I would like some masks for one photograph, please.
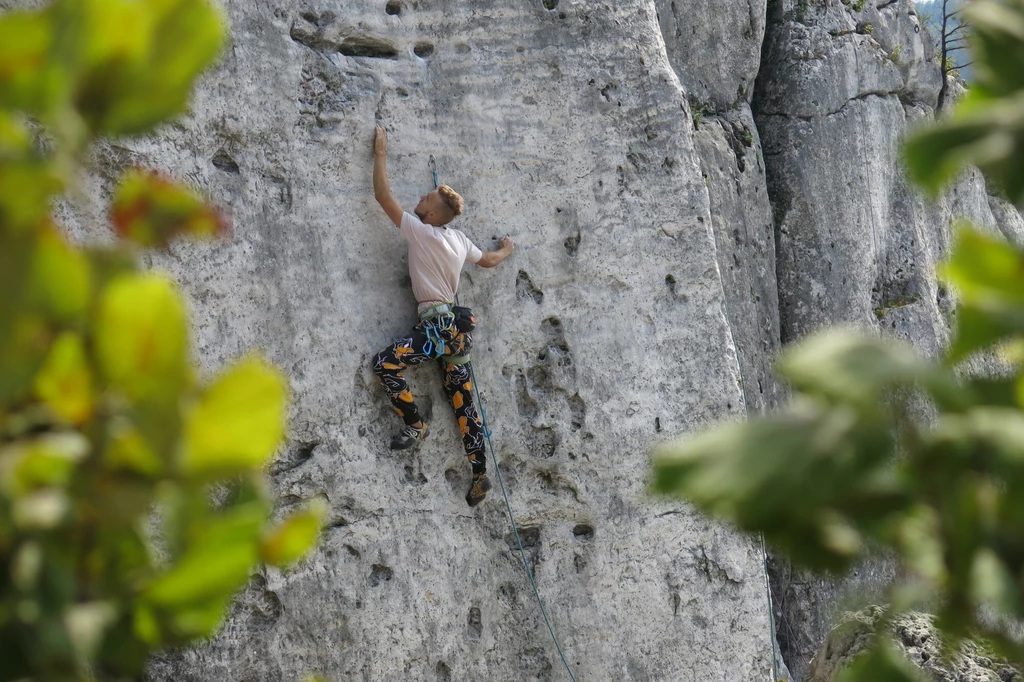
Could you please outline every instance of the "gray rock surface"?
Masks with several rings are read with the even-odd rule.
[[[370,373],[370,356],[414,322],[404,246],[371,195],[371,126],[378,120],[390,128],[392,189],[407,208],[431,185],[426,158],[435,154],[441,178],[463,192],[470,207],[458,226],[486,249],[505,231],[517,237],[517,254],[497,270],[468,269],[461,298],[479,314],[475,361],[497,447],[539,584],[567,654],[580,680],[765,680],[771,663],[769,616],[758,545],[678,504],[651,499],[646,492],[651,444],[744,410],[739,361],[728,322],[707,186],[695,148],[690,104],[667,55],[652,2],[400,2],[323,0],[315,3],[228,3],[233,41],[221,67],[203,81],[191,117],[145,141],[111,144],[97,155],[90,207],[69,209],[65,220],[83,237],[98,218],[112,178],[127,164],[157,165],[206,189],[230,211],[235,231],[226,245],[181,245],[153,264],[172,271],[192,300],[198,354],[210,370],[250,346],[262,347],[290,375],[294,399],[290,445],[271,470],[282,510],[316,495],[329,500],[332,517],[319,552],[290,573],[266,572],[243,594],[220,634],[202,647],[160,658],[150,667],[152,680],[296,680],[315,672],[334,680],[566,680],[534,602],[497,493],[473,512],[462,501],[470,475],[433,368],[410,371],[414,392],[434,405],[433,435],[416,454],[394,454],[386,446],[398,423]],[[764,203],[750,230],[765,229]]]
[[[936,203],[924,201],[908,184],[899,158],[899,142],[916,123],[931,120],[941,82],[933,50],[909,0],[866,0],[862,2],[781,0],[769,10],[765,43],[754,103],[775,223],[781,340],[788,343],[828,324],[851,323],[909,340],[925,353],[936,355],[949,338],[950,295],[935,277],[935,264],[947,253],[955,222],[963,217],[1020,239],[1021,221],[1016,209],[988,196],[983,179],[976,172],[968,173]],[[808,661],[842,610],[878,600],[893,577],[896,567],[884,559],[870,561],[839,582],[798,573],[778,556],[773,563],[773,582],[781,644],[796,680],[805,676]]]
[[[155,659],[152,680],[298,680],[314,672],[333,680],[565,680],[513,546],[498,493],[473,512],[461,500],[470,478],[434,369],[411,370],[412,389],[434,409],[433,435],[417,453],[397,455],[386,448],[397,423],[370,370],[370,357],[415,320],[404,246],[372,198],[370,145],[375,120],[391,130],[391,187],[406,208],[432,185],[426,159],[434,154],[442,178],[466,196],[469,210],[457,225],[485,249],[507,231],[518,240],[515,256],[496,270],[467,269],[461,299],[479,314],[475,365],[515,510],[556,629],[580,680],[765,680],[771,665],[769,613],[758,545],[687,508],[646,495],[650,445],[723,419],[771,408],[785,397],[770,368],[779,346],[830,323],[849,322],[900,336],[935,354],[948,337],[949,296],[933,276],[958,217],[970,217],[1021,242],[1024,223],[1016,209],[987,195],[981,176],[969,173],[936,204],[924,202],[908,185],[899,164],[898,142],[914,123],[930,119],[940,85],[937,63],[909,0],[692,0],[478,0],[287,0],[225,3],[233,35],[222,65],[202,81],[190,116],[147,139],[109,143],[99,150],[81,202],[60,207],[61,218],[78,238],[103,238],[104,203],[120,171],[133,164],[162,168],[206,190],[230,213],[235,229],[226,244],[179,244],[152,265],[172,271],[191,299],[198,359],[210,371],[251,347],[261,347],[289,374],[293,395],[290,441],[271,469],[282,512],[316,495],[330,502],[331,522],[318,552],[294,571],[261,573],[241,596],[219,635],[206,645]],[[885,561],[871,562],[845,583],[802,577],[776,557],[772,576],[781,645],[797,680],[842,610],[879,595],[894,571]]]

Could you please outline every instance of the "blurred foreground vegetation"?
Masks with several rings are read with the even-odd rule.
[[[168,277],[136,267],[139,247],[162,247],[178,235],[208,237],[227,229],[222,217],[192,190],[151,171],[127,172],[112,201],[111,224],[123,240],[106,249],[70,245],[51,217],[52,203],[73,187],[90,144],[100,136],[137,136],[184,112],[195,79],[219,54],[226,34],[223,18],[208,0],[58,0],[40,11],[11,11],[0,16],[0,680],[139,680],[149,651],[202,638],[215,629],[234,594],[260,564],[284,566],[298,559],[316,541],[323,509],[308,508],[274,526],[270,520],[272,502],[262,468],[284,436],[287,397],[284,377],[258,355],[247,356],[208,381],[200,379],[190,356],[190,330],[182,297]]]
[[[958,293],[954,338],[942,358],[924,358],[908,345],[853,330],[826,330],[811,336],[785,352],[777,368],[793,389],[790,405],[771,415],[721,427],[661,448],[655,463],[655,490],[682,496],[713,515],[763,536],[800,566],[840,574],[881,546],[898,556],[907,579],[890,594],[896,612],[924,603],[930,605],[948,639],[982,637],[1004,658],[1024,666],[1024,645],[1015,636],[1016,625],[1024,621],[1024,270],[1024,250],[983,229],[963,224],[939,276]],[[950,115],[911,137],[905,149],[909,174],[934,196],[970,163],[982,168],[991,187],[1019,205],[1024,197],[1024,0],[976,0],[967,9],[975,68],[972,86]],[[847,670],[844,680],[866,682],[911,682],[920,676],[881,638]],[[966,372],[962,364],[969,358],[995,369],[986,376]]]

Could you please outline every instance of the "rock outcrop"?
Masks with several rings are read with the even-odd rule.
[[[111,142],[98,151],[82,204],[61,207],[61,219],[80,238],[103,238],[104,206],[116,176],[131,164],[162,168],[207,190],[233,218],[232,238],[218,245],[180,244],[152,264],[172,271],[191,297],[197,356],[211,370],[248,347],[260,346],[289,374],[293,395],[290,442],[270,470],[282,510],[319,495],[332,512],[320,550],[290,573],[266,571],[241,595],[220,634],[205,645],[154,660],[150,675],[155,680],[297,680],[317,672],[332,680],[566,680],[518,561],[497,490],[473,512],[462,501],[470,477],[435,372],[410,371],[413,389],[434,411],[432,437],[414,454],[393,454],[386,445],[397,422],[370,372],[370,357],[415,321],[403,243],[373,199],[370,180],[373,123],[389,127],[391,187],[406,208],[431,186],[428,158],[470,204],[459,226],[484,249],[505,232],[517,238],[516,255],[496,270],[467,269],[460,293],[481,319],[473,356],[498,451],[542,594],[579,680],[765,680],[771,668],[770,622],[759,545],[680,504],[649,498],[646,489],[651,444],[776,405],[785,393],[770,371],[778,347],[829,323],[850,322],[900,336],[935,354],[948,337],[949,297],[933,276],[957,217],[968,217],[1024,240],[1024,222],[1015,208],[987,196],[982,177],[970,173],[938,203],[926,203],[910,188],[900,168],[898,142],[914,123],[932,117],[941,76],[910,0],[475,0],[280,0],[223,4],[231,23],[231,43],[220,66],[202,81],[190,116],[147,139]],[[794,576],[778,558],[773,576],[780,643],[798,680],[851,590],[874,596],[892,575],[884,560],[865,566],[851,584]]]
[[[470,206],[459,226],[484,248],[506,231],[517,237],[516,255],[497,270],[467,269],[460,294],[480,318],[474,358],[497,448],[541,591],[578,679],[763,681],[770,670],[770,629],[759,545],[677,503],[651,499],[646,490],[651,444],[745,411],[740,366],[727,315],[709,194],[695,145],[691,104],[667,53],[652,2],[323,0],[299,3],[227,3],[233,41],[221,65],[199,88],[192,116],[147,141],[111,144],[98,156],[91,217],[65,217],[78,232],[95,222],[111,176],[130,162],[162,167],[207,189],[230,211],[235,231],[226,245],[182,245],[153,264],[172,270],[192,298],[198,355],[211,368],[247,347],[260,346],[291,376],[293,399],[291,443],[271,471],[282,509],[314,496],[326,498],[333,513],[319,552],[288,574],[267,571],[242,595],[221,633],[206,645],[153,662],[152,680],[296,680],[315,672],[334,680],[566,680],[512,545],[499,493],[474,512],[462,500],[470,473],[433,369],[409,372],[415,393],[434,404],[434,433],[414,455],[389,452],[389,434],[399,425],[369,371],[371,355],[414,322],[403,243],[372,198],[370,149],[374,121],[391,129],[391,187],[407,208],[431,185],[426,159],[434,154],[441,179],[462,191]],[[764,200],[750,228],[769,239]],[[750,39],[747,62],[756,65],[759,40]]]
[[[899,615],[886,624],[887,615],[884,609],[873,605],[855,613],[845,613],[840,623],[833,628],[811,663],[807,682],[835,682],[839,673],[872,643],[879,627],[886,627],[889,640],[900,653],[920,669],[927,679],[934,682],[1021,682],[1024,678],[1021,672],[990,654],[975,642],[965,641],[954,651],[950,651],[935,627],[931,616],[914,612]]]
[[[980,173],[968,173],[937,202],[927,202],[909,186],[900,161],[899,142],[913,126],[933,118],[941,77],[933,48],[910,0],[782,0],[771,4],[754,104],[755,118],[761,138],[774,219],[781,342],[791,342],[822,326],[847,322],[910,340],[924,353],[936,355],[948,339],[951,299],[935,276],[935,265],[947,253],[955,221],[965,218],[1020,239],[1018,211],[988,196]],[[869,562],[841,582],[796,573],[779,557],[772,571],[781,644],[797,680],[803,677],[810,657],[845,607],[877,601],[896,568],[883,558]]]

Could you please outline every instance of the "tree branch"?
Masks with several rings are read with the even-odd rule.
[[[947,37],[952,37],[956,33],[961,30],[965,29],[970,28],[970,25],[965,23],[960,23],[954,28],[950,30],[946,33]]]

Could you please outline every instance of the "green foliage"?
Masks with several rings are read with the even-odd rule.
[[[916,668],[904,659],[889,643],[882,641],[863,655],[856,658],[851,665],[838,674],[837,682],[855,682],[869,680],[873,682],[926,682],[924,675]]]
[[[903,48],[902,44],[898,44],[894,46],[889,55],[890,60],[895,64],[899,64]]]
[[[715,114],[713,108],[708,104],[702,101],[696,95],[690,95],[688,99],[690,106],[695,129],[699,128],[705,117]]]
[[[180,292],[166,276],[137,269],[135,247],[163,247],[180,235],[211,237],[227,229],[219,214],[193,191],[151,171],[130,170],[116,192],[111,212],[113,229],[127,241],[106,250],[70,246],[49,216],[51,202],[70,186],[91,141],[102,134],[139,134],[185,110],[193,81],[216,57],[224,41],[224,22],[208,0],[58,0],[43,10],[9,12],[0,17],[0,680],[138,680],[149,651],[207,636],[217,627],[229,602],[261,562],[283,567],[300,559],[317,538],[325,509],[318,502],[275,525],[271,521],[272,502],[262,469],[283,438],[287,402],[285,378],[258,355],[249,355],[208,382],[199,379],[191,357],[188,318]]]
[[[744,530],[763,533],[767,541],[805,567],[842,573],[881,545],[895,551],[917,588],[937,597],[939,625],[955,637],[977,632],[996,643],[1001,654],[1024,663],[1024,650],[998,628],[977,620],[984,606],[1011,618],[1024,619],[1024,592],[1016,578],[1024,574],[1024,517],[1019,501],[1024,491],[1024,370],[1017,364],[1012,374],[995,378],[964,376],[957,369],[958,361],[980,352],[1001,352],[1005,358],[1024,344],[1024,251],[962,226],[952,258],[943,269],[943,278],[962,292],[956,333],[947,355],[935,361],[921,357],[908,345],[846,330],[832,330],[817,334],[790,348],[779,361],[779,373],[793,388],[792,404],[777,413],[740,424],[731,424],[661,448],[656,460],[655,490],[683,496],[715,516],[731,521]],[[881,675],[849,679],[886,679]]]
[[[1001,625],[1024,620],[1024,437],[1024,251],[986,232],[962,223],[950,257],[938,275],[959,293],[955,333],[947,351],[937,359],[924,358],[907,344],[849,330],[822,331],[789,348],[779,361],[779,374],[793,386],[792,402],[777,413],[738,424],[732,423],[660,448],[656,457],[654,490],[684,497],[708,512],[764,537],[803,567],[841,573],[882,547],[900,559],[906,582],[891,594],[897,610],[925,599],[935,609],[938,627],[955,643],[957,638],[980,636],[1009,661],[1024,665],[1024,646]],[[1016,199],[1024,188],[1024,156],[1019,153],[1024,134],[1024,0],[980,0],[971,7],[979,84],[948,119],[918,133],[905,148],[913,175],[935,193],[966,164],[977,163]],[[911,682],[917,675],[881,640],[844,673],[843,680]],[[962,371],[962,361],[981,355],[1000,360],[1004,371],[992,378]]]
[[[1024,198],[1024,0],[986,1],[971,2],[964,10],[965,21],[971,25],[970,38],[974,60],[971,87],[950,116],[912,137],[906,145],[906,160],[911,177],[932,194],[937,194],[944,185],[970,164],[978,165],[989,179],[1016,202]]]

